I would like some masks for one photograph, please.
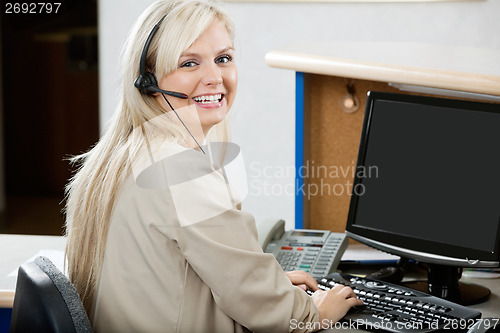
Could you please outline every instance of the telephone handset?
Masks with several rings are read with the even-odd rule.
[[[280,239],[283,235],[285,231],[285,221],[280,219],[281,220],[265,220],[260,223],[257,227],[258,233],[258,239],[261,246],[263,250],[265,250],[270,241]]]
[[[285,271],[300,270],[306,271],[317,279],[325,276],[335,271],[346,248],[348,243],[348,239],[344,233],[336,233],[325,230],[320,230],[298,229],[285,231],[285,222],[282,220],[267,220],[262,222],[257,226],[259,241],[265,253],[273,253],[281,266]]]

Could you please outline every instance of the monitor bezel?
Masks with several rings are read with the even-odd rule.
[[[500,267],[500,227],[498,231],[493,252],[435,242],[405,235],[392,233],[361,226],[355,223],[357,206],[359,198],[358,194],[354,190],[351,197],[346,230],[347,234],[352,238],[368,245],[393,254],[404,257],[427,262],[465,267]],[[391,102],[399,102],[433,106],[468,110],[480,112],[489,112],[500,113],[500,104],[461,100],[415,95],[369,91],[367,95],[366,108],[358,155],[357,168],[365,165],[365,160],[371,123],[374,110],[374,102],[382,100]],[[355,173],[353,188],[362,183],[362,179]]]

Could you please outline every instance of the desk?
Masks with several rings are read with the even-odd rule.
[[[8,253],[0,258],[0,308],[8,308],[12,307],[16,281],[16,277],[8,276],[11,272],[17,269],[17,267],[32,257],[41,249],[49,249],[63,251],[66,243],[65,238],[54,236],[11,235],[0,235],[0,252]],[[463,278],[462,281],[470,282],[480,284],[489,288],[492,292],[490,299],[486,302],[471,307],[483,313],[483,317],[500,317],[500,279],[477,279]],[[361,244],[350,244],[347,249],[343,257],[347,258],[355,251],[378,251]],[[6,324],[0,322],[0,332],[2,324]],[[349,273],[355,273],[352,269]]]
[[[0,252],[2,255],[0,258],[0,308],[11,308],[14,300],[14,293],[17,280],[17,276],[9,276],[9,274],[17,269],[22,264],[34,256],[41,250],[51,250],[64,251],[66,242],[64,237],[56,236],[15,235],[0,234]]]
[[[468,99],[485,99],[500,102],[500,50],[494,50],[409,43],[339,42],[298,42],[292,45],[266,53],[266,63],[273,67],[296,71],[296,170],[309,169],[320,166],[339,169],[339,177],[296,177],[297,188],[310,184],[322,189],[323,185],[340,190],[333,195],[304,196],[301,191],[296,191],[295,208],[296,228],[325,229],[340,232],[345,230],[350,199],[348,186],[353,180],[352,171],[356,162],[364,114],[366,93],[370,90],[392,92],[401,92],[389,83],[441,89],[437,95],[457,91],[482,95],[467,95]],[[346,84],[353,80],[357,96],[360,102],[359,110],[351,114],[344,113],[340,108],[340,100],[347,94]]]
[[[494,317],[495,318],[500,318],[500,278],[491,279],[469,278],[464,277],[459,281],[470,283],[478,284],[486,287],[490,289],[491,293],[489,300],[485,302],[478,304],[469,307],[474,309],[482,313],[482,318]],[[367,251],[371,253],[379,253],[381,252],[362,244],[350,244],[344,254],[343,259],[352,257],[352,253],[355,251]],[[351,265],[347,266],[342,264],[338,267],[346,273],[353,274],[365,274],[370,272],[370,268],[366,269],[367,265]],[[363,330],[343,329],[342,332],[367,332]],[[417,272],[417,277],[414,272],[411,275],[410,280],[416,277],[421,278],[421,272]],[[322,332],[338,332],[338,330],[323,330]],[[374,267],[371,267],[371,271],[373,271]],[[385,258],[386,254],[383,255]]]
[[[17,271],[19,266],[37,254],[41,250],[49,250],[44,253],[48,253],[55,250],[60,255],[65,248],[66,240],[60,236],[13,235],[0,234],[0,253],[3,253],[0,257],[0,333],[9,332],[11,314],[14,298],[17,276],[12,276],[11,273]]]
[[[484,286],[490,289],[491,293],[489,300],[482,303],[470,306],[472,308],[483,313],[483,317],[495,317],[500,318],[500,278],[489,279],[485,278],[478,278],[462,277],[460,281]],[[342,260],[353,257],[353,253],[368,253],[370,258],[372,253],[373,254],[380,253],[384,258],[390,255],[362,244],[349,244],[347,249],[342,258]],[[371,273],[370,268],[366,269],[367,265],[348,265],[342,264],[338,267],[346,273],[353,274],[366,274]],[[425,272],[410,272],[410,274],[408,281],[418,279],[426,279]],[[354,257],[359,258],[359,254]]]

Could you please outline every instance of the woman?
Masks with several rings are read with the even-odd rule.
[[[122,63],[122,99],[107,131],[93,149],[76,159],[82,166],[67,187],[67,254],[70,279],[74,282],[97,332],[289,332],[293,320],[297,331],[322,328],[317,325],[325,319],[337,322],[352,306],[361,304],[350,288],[339,286],[327,292],[320,291],[313,278],[302,272],[284,273],[272,255],[263,253],[258,244],[253,217],[237,208],[240,200],[234,200],[227,206],[219,199],[227,185],[227,175],[222,168],[214,168],[214,158],[203,144],[210,140],[227,141],[226,116],[234,100],[237,82],[237,73],[234,61],[233,26],[230,18],[213,3],[202,0],[168,1],[155,2],[140,16],[125,45]],[[149,73],[159,78],[157,86],[146,84],[141,80]],[[316,291],[312,297],[302,291],[306,287]],[[145,58],[141,65],[141,52],[144,48]]]

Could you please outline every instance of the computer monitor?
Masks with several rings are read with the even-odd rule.
[[[481,286],[465,286],[458,281],[463,267],[491,268],[499,266],[500,258],[500,104],[496,104],[420,96],[377,92],[369,92],[346,230],[348,236],[365,244],[396,255],[428,264],[428,293],[463,304],[477,303],[489,298],[489,290]]]

